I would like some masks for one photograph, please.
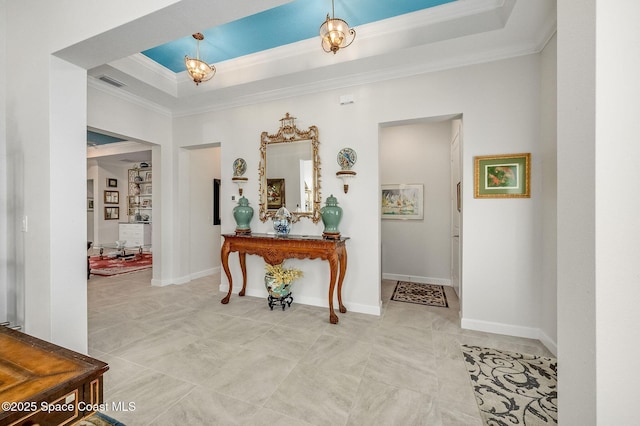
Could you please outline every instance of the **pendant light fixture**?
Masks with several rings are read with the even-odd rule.
[[[331,18],[328,13],[325,21],[321,26],[319,31],[322,39],[322,47],[325,52],[331,52],[335,54],[339,49],[348,47],[354,41],[356,33],[354,28],[349,28],[348,23],[342,19],[335,18],[334,5],[334,0],[332,0],[332,11]]]
[[[185,54],[185,65],[190,76],[197,86],[199,83],[209,81],[214,75],[217,69],[213,66],[199,59],[199,50],[200,42],[204,39],[204,35],[200,33],[196,33],[192,35],[197,42],[196,58],[190,58]]]

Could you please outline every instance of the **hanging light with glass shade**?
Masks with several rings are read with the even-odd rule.
[[[319,31],[322,39],[322,47],[325,52],[331,52],[335,54],[339,49],[348,47],[354,41],[356,33],[355,29],[349,27],[348,23],[342,19],[335,18],[334,5],[334,0],[332,0],[332,11],[331,18],[328,13],[325,21],[321,26]]]
[[[197,86],[199,83],[209,81],[215,74],[217,68],[199,59],[199,50],[200,42],[204,39],[204,35],[200,33],[196,33],[191,36],[197,41],[196,58],[189,58],[189,56],[185,55],[185,65],[190,76]]]

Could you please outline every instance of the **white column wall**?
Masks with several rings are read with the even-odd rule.
[[[555,35],[547,45],[541,55],[542,66],[541,77],[541,120],[542,200],[541,225],[543,242],[542,247],[542,270],[540,316],[540,338],[553,353],[557,355],[557,204],[557,59],[557,41]]]
[[[9,268],[7,261],[7,253],[10,237],[7,226],[8,222],[7,211],[7,179],[8,175],[7,158],[7,142],[6,138],[7,130],[5,119],[0,119],[0,171],[0,214],[0,235],[4,236],[0,241],[0,321],[16,321],[15,302],[15,280],[8,280]],[[5,71],[6,65],[6,43],[0,43],[0,117],[6,117],[6,75]],[[0,0],[0,40],[6,40],[6,13],[5,0]],[[6,295],[6,297],[1,297],[1,295]]]
[[[87,304],[86,265],[86,226],[77,226],[86,222],[86,128],[86,93],[85,70],[55,57],[51,57],[50,116],[50,176],[48,188],[51,199],[49,216],[51,265],[50,276],[51,284],[51,340],[65,347],[74,347],[83,352],[87,351],[86,340],[78,337],[87,335],[88,329],[87,321],[82,318],[86,316]],[[82,237],[82,243],[78,245],[77,236]]]
[[[638,306],[640,299],[640,215],[640,196],[636,187],[640,180],[640,145],[637,140],[640,133],[640,82],[637,77],[640,73],[640,30],[636,22],[640,14],[640,3],[632,0],[613,2],[598,0],[596,4],[596,123],[595,127],[596,255],[596,287],[595,291],[596,343],[597,424],[632,424],[637,421],[637,374],[629,374],[629,366],[637,362],[637,355],[640,345],[635,338],[640,317]]]
[[[561,0],[558,5],[558,165],[572,164],[558,169],[558,303],[559,424],[606,425],[637,424],[636,376],[628,367],[635,364],[638,345],[635,337],[640,314],[636,305],[640,297],[640,246],[640,220],[637,214],[640,204],[637,191],[628,187],[640,181],[640,170],[637,165],[640,154],[640,147],[636,142],[640,127],[637,117],[640,106],[640,85],[637,76],[640,71],[640,58],[633,54],[640,43],[640,33],[635,22],[640,13],[640,4],[633,1],[620,2]]]
[[[565,167],[558,167],[558,277],[558,358],[560,366],[558,373],[559,389],[559,423],[566,424],[595,425],[597,384],[596,343],[595,269],[596,259],[595,212],[595,86],[595,11],[594,1],[560,0],[558,4],[558,127],[557,162]]]

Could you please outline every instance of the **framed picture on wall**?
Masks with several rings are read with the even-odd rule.
[[[267,209],[278,209],[281,207],[285,206],[285,180],[286,179],[282,178],[272,179],[267,179]]]
[[[119,204],[119,191],[113,191],[105,190],[104,193],[104,203],[107,204]]]
[[[381,219],[422,220],[424,216],[424,206],[423,195],[424,189],[422,184],[387,184],[381,186],[382,193],[381,196]]]
[[[119,207],[105,207],[105,220],[118,220],[119,218]]]
[[[107,178],[107,187],[113,187],[113,188],[117,187],[117,179],[113,178]]]
[[[94,199],[92,198],[87,198],[87,211],[89,212],[93,212],[94,210]]]
[[[475,157],[475,170],[474,174],[475,188],[474,194],[475,198],[530,198],[530,153],[524,153],[520,154],[495,155],[491,156],[479,156]]]

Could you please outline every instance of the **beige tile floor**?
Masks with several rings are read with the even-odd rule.
[[[205,277],[186,284],[157,287],[150,287],[150,270],[116,277],[92,276],[88,283],[90,355],[109,363],[111,369],[106,373],[104,398],[107,403],[132,403],[136,410],[105,412],[128,425],[446,425],[482,425],[459,346],[463,343],[533,354],[551,355],[538,341],[464,330],[459,326],[457,297],[451,288],[446,288],[450,308],[440,308],[390,301],[395,281],[382,281],[383,312],[381,317],[350,312],[340,315],[339,325],[328,324],[328,309],[296,304],[285,310],[269,309],[265,299],[233,295],[229,305],[221,305],[218,289],[220,275]]]

